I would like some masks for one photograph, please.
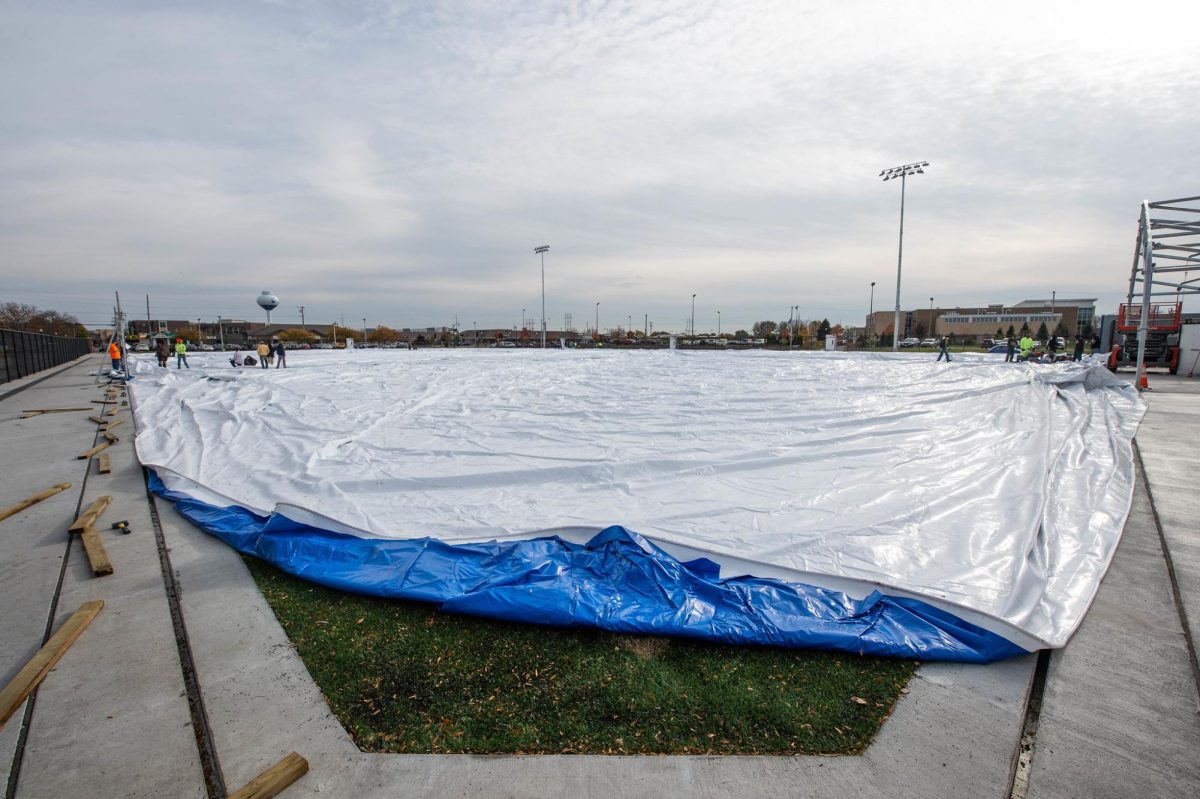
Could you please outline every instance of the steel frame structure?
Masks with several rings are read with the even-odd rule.
[[[1148,200],[1143,202],[1140,211],[1137,237],[1127,296],[1127,304],[1132,312],[1135,297],[1141,300],[1137,332],[1138,344],[1136,383],[1140,390],[1145,385],[1145,349],[1151,322],[1151,303],[1153,297],[1171,296],[1179,302],[1184,294],[1200,294],[1200,276],[1188,278],[1189,270],[1200,270],[1200,196],[1152,202]],[[1182,272],[1182,279],[1175,277]]]

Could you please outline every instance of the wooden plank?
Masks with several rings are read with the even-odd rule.
[[[106,415],[109,416],[114,416],[118,413],[120,409],[115,407],[107,411]]]
[[[0,520],[5,519],[37,503],[71,487],[71,483],[67,482],[58,484],[0,511]]]
[[[116,419],[112,420],[109,420],[105,428],[106,431],[111,430],[119,425],[124,423],[124,419]]]
[[[39,411],[33,411],[31,412],[23,412],[20,418],[25,419],[33,418],[43,414]]]
[[[88,421],[92,421],[98,424],[105,424],[106,420],[99,416],[95,415],[88,416]]]
[[[119,442],[119,437],[105,429],[102,434],[108,443],[113,444]]]
[[[49,413],[72,412],[80,412],[91,411],[94,409],[90,407],[86,407],[78,408],[73,407],[69,408],[43,408],[22,410],[23,413]]]
[[[89,524],[81,534],[82,543],[94,576],[101,576],[113,574],[113,567],[96,529]]]
[[[103,450],[110,446],[109,442],[105,441],[92,448],[81,453],[77,457],[77,459],[88,459],[94,456]]]
[[[83,604],[27,663],[0,692],[0,729],[46,676],[67,650],[83,632],[104,606],[103,600],[95,600]]]
[[[109,399],[92,399],[90,402],[100,404],[109,404],[113,401]]]
[[[307,760],[295,752],[291,752],[277,763],[257,776],[241,789],[228,795],[228,799],[268,799],[273,798],[309,771],[309,765]]]
[[[99,473],[102,474],[108,474],[111,472],[111,468],[108,454],[101,454],[97,460]]]
[[[112,496],[106,495],[100,497],[93,502],[84,513],[69,526],[68,532],[73,533],[82,533],[86,527],[92,525],[112,500]]]

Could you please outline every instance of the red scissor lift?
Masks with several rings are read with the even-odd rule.
[[[1147,319],[1147,337],[1145,353],[1145,366],[1167,367],[1172,374],[1177,373],[1179,352],[1179,337],[1182,320],[1182,302],[1150,304]],[[1121,340],[1114,342],[1108,364],[1113,371],[1124,365],[1136,365],[1137,349],[1137,333],[1141,324],[1142,304],[1122,304],[1119,308],[1116,328]]]

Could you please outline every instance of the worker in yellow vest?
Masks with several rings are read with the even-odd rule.
[[[190,366],[187,361],[187,350],[186,345],[181,338],[177,338],[175,344],[175,350],[177,361],[177,369],[187,367],[190,371]]]
[[[1031,354],[1034,347],[1034,342],[1027,332],[1019,341],[1019,347],[1021,352],[1020,359],[1022,361],[1027,361]]]

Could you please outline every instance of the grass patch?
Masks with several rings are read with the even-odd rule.
[[[375,599],[331,590],[294,578],[256,559],[246,558],[250,571],[336,715],[362,750],[377,752],[432,753],[737,754],[858,753],[868,745],[914,671],[915,662],[809,651],[720,645],[692,641],[507,623],[439,613],[429,604]]]

